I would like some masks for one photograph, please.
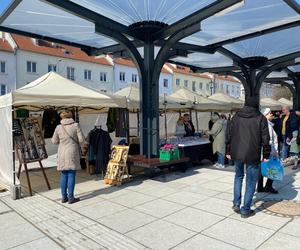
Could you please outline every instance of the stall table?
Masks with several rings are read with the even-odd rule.
[[[180,151],[180,155],[183,157],[188,157],[193,162],[198,163],[202,160],[206,159],[211,161],[213,162],[214,161],[214,157],[212,147],[212,143],[207,139],[200,139],[196,141],[189,141],[177,144]]]
[[[139,167],[144,169],[144,174],[149,177],[153,177],[157,171],[159,171],[165,168],[171,169],[169,168],[176,166],[180,167],[181,170],[184,171],[186,170],[190,161],[190,158],[186,157],[182,157],[178,160],[162,161],[158,158],[154,158],[148,159],[146,158],[142,155],[137,155],[135,156],[129,156],[127,161],[129,169],[129,174],[132,167]]]

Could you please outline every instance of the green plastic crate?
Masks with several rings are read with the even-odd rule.
[[[168,150],[162,150],[162,149],[159,151],[160,155],[159,153],[160,157],[159,156],[160,160],[165,161],[170,161],[172,158],[171,159],[172,155],[172,151]]]
[[[180,154],[179,149],[175,149],[172,151],[171,158],[173,160],[179,160],[180,158]]]

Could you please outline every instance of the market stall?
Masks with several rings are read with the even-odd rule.
[[[278,101],[268,97],[267,97],[260,99],[260,106],[265,108],[269,108],[273,111],[277,110],[281,110],[283,105],[282,103]]]
[[[282,103],[283,106],[286,106],[293,107],[293,102],[292,101],[285,98],[281,98],[277,101],[281,103]]]
[[[226,95],[222,93],[216,93],[209,97],[209,99],[221,102],[227,104],[227,106],[229,105],[232,110],[237,110],[242,108],[244,104],[244,101],[240,100],[241,99],[234,98],[230,96]]]
[[[0,181],[10,187],[14,188],[12,193],[18,196],[19,185],[20,183],[18,178],[15,164],[16,158],[15,150],[16,139],[13,135],[19,132],[22,136],[22,130],[16,127],[15,119],[17,110],[21,108],[23,109],[36,111],[51,107],[61,108],[68,107],[88,107],[93,108],[96,110],[101,107],[122,107],[126,106],[126,99],[119,97],[120,98],[105,95],[81,86],[53,72],[50,72],[23,87],[4,96],[0,97],[0,121],[1,125],[0,136],[2,140],[0,154]],[[32,143],[33,140],[24,138],[27,143]],[[43,158],[38,155],[37,159],[41,161]],[[37,138],[36,134],[31,138]],[[22,162],[27,164],[27,161]],[[30,124],[28,128],[32,127]]]

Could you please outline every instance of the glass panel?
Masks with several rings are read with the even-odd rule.
[[[268,78],[273,78],[284,77],[288,77],[287,73],[285,72],[278,72],[274,71],[268,75]]]
[[[288,23],[296,20],[300,20],[300,16],[282,0],[246,0],[244,5],[237,9],[226,14],[218,16],[218,15],[213,16],[201,22],[201,31],[183,40],[184,42],[193,44],[206,45],[226,40],[235,37],[250,33],[271,27],[277,26],[281,24]]]
[[[243,41],[224,46],[228,49],[242,57],[260,56],[264,56],[269,58],[269,59],[281,56],[287,54],[295,52],[300,51],[300,27],[296,27],[287,29],[257,37]]]
[[[87,21],[38,0],[27,0],[21,2],[16,8],[1,25],[15,29],[64,40],[89,46],[96,47],[103,47],[115,44],[117,43],[113,40],[97,34],[95,34],[95,28],[93,23]]]
[[[293,66],[287,67],[294,72],[300,72],[300,65],[294,65],[296,66]],[[300,0],[299,0],[299,1],[300,1]]]
[[[204,68],[221,67],[232,66],[234,62],[230,59],[217,52],[214,54],[194,53],[188,55],[188,57],[178,57],[172,60],[176,62],[179,62],[194,66]]]
[[[0,15],[2,15],[12,2],[12,0],[1,0],[0,9]]]
[[[138,22],[151,20],[154,21],[158,21],[166,23],[171,24],[179,20],[208,5],[215,1],[213,0],[167,0],[97,0],[74,0],[72,1],[84,7],[86,7],[94,11],[120,23],[127,25]]]

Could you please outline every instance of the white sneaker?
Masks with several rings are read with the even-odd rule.
[[[213,167],[218,168],[219,168],[219,163],[215,163],[213,166]]]
[[[226,165],[222,165],[220,163],[218,168],[223,169],[227,168],[224,166]]]

